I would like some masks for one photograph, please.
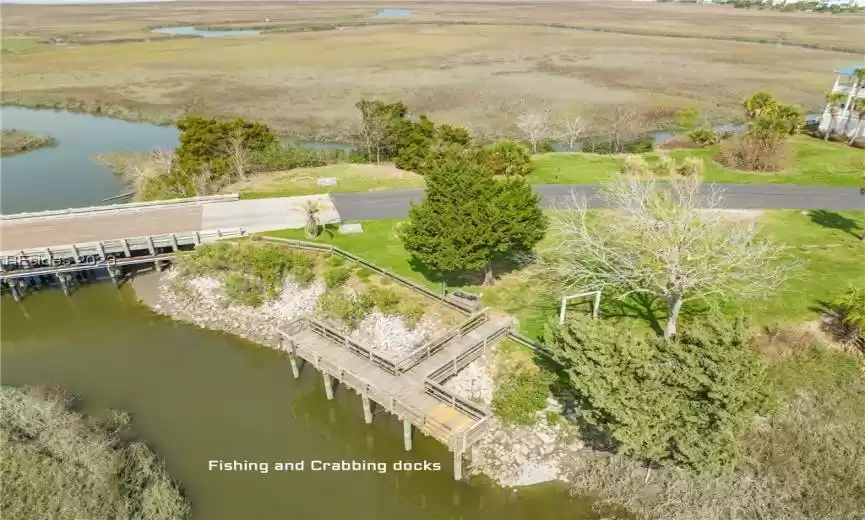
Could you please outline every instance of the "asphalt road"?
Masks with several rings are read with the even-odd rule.
[[[816,186],[729,184],[713,185],[723,189],[723,207],[730,209],[816,209],[839,210],[865,210],[865,199],[856,188],[836,188]],[[373,192],[330,194],[335,206],[342,220],[346,221],[400,218],[407,216],[411,203],[420,202],[423,196],[423,189]],[[598,185],[534,185],[534,190],[542,196],[542,202],[545,207],[560,206],[571,197],[572,192],[587,196],[590,207],[602,207],[602,202],[597,196]]]

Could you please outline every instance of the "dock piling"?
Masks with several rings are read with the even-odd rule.
[[[298,361],[297,357],[290,353],[289,358],[292,372],[294,379],[298,379],[300,376]]]
[[[334,396],[333,380],[329,374],[322,372],[324,383],[325,388],[326,396],[328,400],[333,400]]]
[[[372,414],[371,403],[368,395],[365,391],[362,395],[362,403],[364,416],[364,420],[366,424],[371,424],[373,419]]]
[[[69,285],[69,281],[66,273],[57,273],[58,280],[65,295],[71,296],[71,291]]]
[[[405,451],[411,451],[412,447],[412,425],[410,421],[406,419],[403,419],[404,439],[404,445]]]

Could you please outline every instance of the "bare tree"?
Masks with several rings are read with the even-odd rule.
[[[612,153],[618,153],[624,151],[626,143],[638,137],[643,129],[643,122],[638,113],[634,108],[621,104],[616,104],[599,110],[594,116],[592,120],[596,121],[599,128],[599,132],[604,134],[609,137]]]
[[[667,308],[667,321],[663,336],[668,338],[676,334],[678,317],[683,304],[688,301],[716,297],[723,299],[759,297],[782,285],[796,265],[782,261],[782,248],[757,237],[757,227],[750,220],[734,219],[720,211],[721,191],[704,187],[697,177],[673,178],[666,188],[651,178],[647,180],[624,174],[610,181],[601,192],[602,199],[616,213],[599,218],[589,216],[586,199],[573,196],[570,205],[551,215],[551,231],[556,238],[555,247],[539,254],[537,265],[559,285],[584,291],[610,288],[621,291],[621,299],[638,292],[664,300]]]
[[[355,105],[360,110],[360,137],[367,152],[367,156],[370,161],[374,159],[377,163],[381,162],[382,151],[387,134],[388,128],[393,117],[394,113],[391,107],[379,101],[370,101],[362,100]]]
[[[531,145],[532,153],[537,153],[538,144],[548,137],[549,131],[549,113],[545,110],[534,110],[523,112],[517,119],[516,125],[522,132]]]
[[[211,168],[209,164],[203,164],[193,176],[193,187],[195,192],[195,196],[205,196],[210,195],[218,191],[218,184],[214,176]]]
[[[586,118],[579,115],[578,113],[572,112],[566,116],[562,122],[562,129],[561,127],[563,141],[567,143],[569,149],[573,149],[578,141],[584,134],[588,127],[588,122]]]
[[[246,175],[251,162],[251,156],[247,145],[246,138],[241,128],[235,128],[221,144],[221,151],[230,161],[235,178],[242,180],[246,180]]]

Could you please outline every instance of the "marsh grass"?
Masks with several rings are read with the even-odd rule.
[[[0,509],[5,520],[73,520],[85,518],[143,520],[182,520],[190,517],[190,507],[160,461],[146,445],[129,437],[123,430],[128,418],[125,414],[114,414],[115,420],[98,423],[71,410],[68,398],[61,393],[32,388],[3,387],[0,391],[0,432],[2,436],[2,456],[0,466],[4,490],[0,498]]]
[[[152,41],[88,45],[41,45],[23,55],[10,54],[4,58],[4,103],[68,108],[128,118],[165,122],[190,112],[264,120],[279,131],[309,138],[348,140],[356,133],[355,101],[371,96],[405,101],[413,112],[429,114],[434,120],[469,127],[478,135],[513,135],[516,116],[525,109],[544,105],[557,115],[574,108],[602,109],[611,103],[625,103],[637,109],[651,127],[666,125],[677,108],[697,104],[710,118],[728,120],[740,115],[740,101],[752,92],[772,84],[778,98],[808,107],[822,107],[827,71],[850,61],[849,53],[696,38],[687,39],[664,36],[683,32],[697,36],[709,30],[717,36],[772,39],[785,32],[788,40],[834,45],[857,40],[861,27],[852,19],[829,29],[822,19],[784,14],[780,19],[761,16],[741,17],[731,9],[716,12],[720,25],[698,23],[713,6],[683,8],[581,5],[579,17],[564,6],[542,4],[529,9],[504,8],[492,11],[473,5],[418,6],[412,21],[329,31],[273,33],[254,38],[213,38],[157,39],[147,32],[151,26],[176,24],[250,26],[272,15],[274,29],[287,23],[336,24],[361,18],[371,21],[373,5],[304,7],[308,12],[282,5],[275,14],[273,4],[225,2],[198,13],[184,5],[169,5],[144,19],[138,8],[112,6],[93,23],[93,6],[63,8],[64,18],[37,6],[4,6],[4,29],[12,35],[30,33],[42,36],[75,35],[97,39],[135,35]],[[596,18],[596,28],[610,30],[615,21],[625,31],[643,28],[644,36],[565,28],[570,22],[588,29]],[[677,18],[655,25],[653,11],[674,14]]]
[[[45,147],[55,146],[57,142],[53,137],[34,135],[23,131],[12,129],[3,129],[0,139],[0,155],[5,156],[18,154]]]

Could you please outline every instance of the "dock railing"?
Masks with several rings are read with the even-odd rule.
[[[449,330],[443,334],[419,346],[397,362],[397,368],[401,373],[409,370],[425,359],[426,359],[443,349],[449,342],[456,338],[464,336],[483,324],[489,320],[489,314],[487,309],[484,309],[471,316],[459,325]]]

